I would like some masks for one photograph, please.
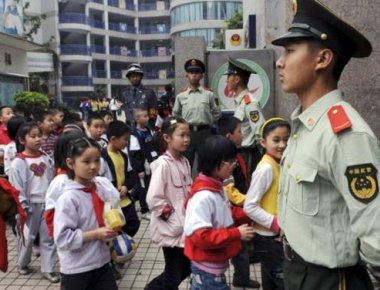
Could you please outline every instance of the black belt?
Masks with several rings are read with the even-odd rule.
[[[198,131],[204,130],[208,129],[206,130],[210,129],[210,126],[208,125],[192,125],[190,124],[189,126],[191,131],[197,132]]]
[[[288,242],[285,236],[283,238],[283,243],[284,255],[287,260],[291,262],[301,263],[306,264],[311,264],[307,262],[304,259],[294,251]]]

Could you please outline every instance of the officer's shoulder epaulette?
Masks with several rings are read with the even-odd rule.
[[[250,94],[249,96],[248,94],[244,96],[244,101],[246,105],[250,104],[251,103],[251,99]]]
[[[334,134],[338,134],[352,127],[352,124],[344,109],[342,105],[337,105],[330,108],[327,114]]]

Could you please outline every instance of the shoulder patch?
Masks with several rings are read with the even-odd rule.
[[[259,121],[260,117],[260,115],[258,110],[254,110],[256,111],[252,111],[248,114],[250,115],[250,119],[253,123],[257,123],[255,122]]]
[[[245,105],[246,103],[247,105],[251,103],[251,99],[249,95],[245,95],[244,98]]]
[[[365,164],[360,164],[347,167],[345,173],[348,183],[348,187],[351,194],[354,198],[363,203],[367,204],[376,198],[379,192],[378,188],[377,171],[376,167],[371,163]]]
[[[327,114],[330,121],[331,126],[334,133],[334,134],[338,134],[347,129],[351,128],[352,124],[346,113],[344,109],[341,105],[337,105],[330,108]]]

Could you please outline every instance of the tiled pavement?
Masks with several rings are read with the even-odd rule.
[[[164,261],[162,253],[159,247],[150,241],[148,221],[142,220],[140,229],[134,239],[139,245],[138,250],[134,258],[120,270],[122,274],[122,279],[118,281],[119,290],[126,290],[128,289],[139,290],[143,289],[146,283],[161,273],[164,266]],[[52,289],[60,289],[59,284],[51,284],[46,280],[41,278],[39,266],[41,262],[39,258],[33,257],[31,265],[34,273],[24,276],[18,275],[16,264],[16,247],[15,238],[9,229],[7,233],[9,256],[9,267],[7,273],[0,273],[0,290],[6,289],[9,290],[23,289],[28,290],[35,289],[39,290]],[[260,281],[261,277],[258,265],[251,266],[251,278]],[[189,280],[187,279],[181,284],[180,289],[189,289]],[[227,274],[228,283],[232,284],[232,265]],[[231,286],[232,289],[244,289],[242,288],[235,288]],[[57,272],[59,268],[57,263],[56,268]]]

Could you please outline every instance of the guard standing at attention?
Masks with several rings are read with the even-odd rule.
[[[127,69],[126,76],[131,84],[122,94],[125,106],[124,106],[126,118],[126,123],[130,125],[134,124],[134,109],[139,108],[145,108],[148,112],[149,120],[149,124],[150,128],[154,128],[157,115],[157,96],[153,90],[142,85],[141,83],[144,73],[141,66],[136,63],[131,63]]]
[[[192,168],[196,153],[206,138],[212,135],[211,128],[221,116],[221,111],[211,90],[206,89],[199,84],[204,75],[205,71],[205,66],[203,62],[197,59],[191,59],[185,62],[184,67],[189,84],[189,87],[181,93],[177,95],[173,109],[173,115],[181,117],[185,119],[189,123],[191,132],[191,139],[189,147],[185,154],[189,161]]]
[[[284,233],[284,252],[285,256],[284,277],[286,290],[325,290],[336,289],[359,290],[374,289],[364,264],[370,267],[376,278],[380,277],[380,202],[379,189],[380,147],[376,136],[356,110],[342,98],[342,92],[336,87],[342,71],[352,57],[362,58],[369,56],[372,50],[371,44],[361,33],[338,17],[319,0],[293,0],[294,19],[287,33],[271,43],[284,47],[284,52],[276,64],[281,85],[285,92],[297,94],[300,104],[291,115],[291,136],[281,162],[281,167],[278,212],[279,224]]]
[[[225,75],[227,75],[227,86],[235,95],[234,103],[235,107],[234,117],[238,118],[242,122],[241,127],[243,138],[241,152],[247,164],[248,176],[249,181],[252,173],[261,159],[262,155],[259,149],[259,144],[260,136],[259,134],[261,125],[264,123],[265,119],[262,112],[257,98],[248,90],[248,86],[250,75],[257,73],[247,65],[242,62],[230,57],[228,60],[228,69]]]

